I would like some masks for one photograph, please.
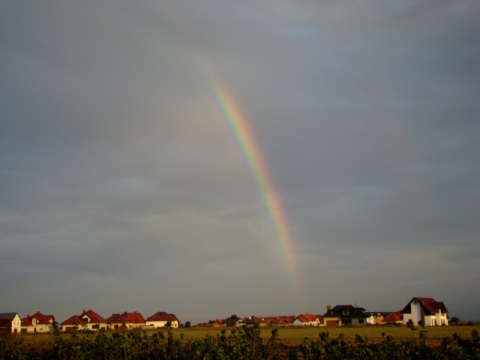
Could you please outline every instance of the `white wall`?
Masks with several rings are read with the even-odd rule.
[[[12,321],[12,333],[20,333],[21,331],[21,320],[18,314],[17,313]]]
[[[407,324],[411,319],[413,323],[416,327],[418,324],[418,322],[422,320],[421,309],[421,305],[415,300],[410,303],[410,314],[407,313],[403,314],[403,318],[404,324]]]

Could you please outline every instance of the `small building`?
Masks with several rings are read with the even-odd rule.
[[[401,310],[398,311],[394,312],[393,312],[383,319],[384,323],[384,324],[393,325],[398,325],[402,324],[403,326],[403,319]]]
[[[283,316],[278,316],[266,317],[264,318],[268,325],[271,326],[284,327],[293,325],[294,320],[295,322],[296,316],[292,315],[281,315]]]
[[[384,320],[387,316],[391,314],[391,312],[390,312],[369,311],[364,313],[368,316],[367,320],[367,324],[372,325],[381,325],[385,323]]]
[[[323,315],[324,321],[324,326],[365,326],[367,322],[368,315],[365,314],[365,309],[360,307],[355,307],[351,305],[338,305],[333,308],[327,307],[327,312]]]
[[[246,317],[238,321],[238,326],[252,326],[257,325],[262,327],[266,327],[272,325],[270,324],[271,318],[267,317],[259,317],[252,315],[253,316]]]
[[[443,302],[437,302],[434,298],[414,297],[409,302],[403,309],[402,311],[403,320],[404,324],[413,323],[414,325],[435,326],[448,325],[448,312]]]
[[[17,312],[10,312],[8,313],[0,313],[0,334],[4,335],[5,334],[21,333],[21,320]]]
[[[94,330],[107,329],[109,328],[107,320],[92,310],[83,310],[80,315],[74,315],[69,318],[61,323],[61,331],[85,330]]]
[[[171,326],[169,327],[173,328],[178,328],[179,326],[179,321],[175,315],[171,314],[162,311],[154,314],[146,319],[145,322],[147,326],[152,326],[155,328],[159,328]]]
[[[77,315],[73,315],[61,323],[60,324],[60,330],[62,331],[69,332],[73,331],[80,330],[83,328],[83,321],[81,317]]]
[[[298,315],[293,322],[294,327],[295,326],[320,326],[321,322],[320,319],[317,315],[307,313],[303,313],[305,314]]]
[[[144,327],[146,324],[145,320],[142,314],[136,311],[132,312],[125,312],[121,314],[117,313],[106,319],[109,325],[109,328],[113,330],[125,329],[127,330]]]
[[[21,319],[21,331],[27,333],[36,333],[51,332],[55,330],[56,324],[55,319],[53,315],[46,315],[38,311],[32,315],[28,315]]]

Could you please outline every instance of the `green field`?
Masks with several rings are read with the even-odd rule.
[[[411,330],[405,326],[366,326],[364,327],[302,327],[298,328],[294,327],[282,327],[278,328],[279,340],[296,340],[300,343],[304,338],[313,339],[318,338],[321,332],[327,332],[330,338],[336,338],[340,333],[344,335],[346,339],[354,339],[357,334],[372,340],[377,339],[381,339],[387,336],[391,336],[396,339],[407,340],[413,340],[419,338],[420,327],[415,330]],[[470,337],[473,330],[480,331],[480,324],[469,326],[448,326],[426,327],[422,330],[426,331],[427,340],[439,340],[445,337],[452,337],[455,332],[463,337]],[[221,334],[222,329],[200,329],[196,328],[186,329],[173,329],[174,338],[179,337],[182,333],[185,339],[194,339],[205,338],[207,335],[216,337]],[[262,328],[260,336],[264,339],[269,339],[273,328]],[[226,328],[227,334],[230,334],[232,328]],[[152,333],[155,331],[148,331]]]
[[[42,359],[46,358],[54,360],[116,359],[213,359],[341,359],[345,358],[384,359],[480,359],[480,325],[465,326],[431,327],[411,329],[404,326],[395,327],[381,326],[326,328],[303,327],[275,328],[263,328],[255,327],[217,329],[191,328],[139,331],[80,331],[68,333],[44,334],[14,334],[0,339],[0,359]]]
[[[452,337],[454,333],[466,338],[471,336],[472,331],[475,329],[480,332],[480,324],[468,326],[443,326],[419,328],[415,330],[410,329],[405,326],[376,326],[354,327],[295,327],[261,328],[261,336],[265,341],[270,338],[273,329],[278,329],[278,336],[280,341],[300,342],[307,338],[312,340],[319,338],[319,334],[323,332],[328,333],[328,337],[332,339],[338,337],[341,333],[347,339],[354,339],[357,334],[370,340],[380,340],[387,336],[391,336],[395,339],[402,340],[413,340],[418,339],[420,330],[426,331],[426,336],[427,340],[440,340],[446,337]],[[174,339],[194,340],[206,338],[208,336],[216,337],[222,335],[222,329],[200,328],[183,328],[168,330],[147,330],[141,332],[149,336],[159,332],[163,332],[166,338],[169,331],[173,334]],[[52,334],[19,334],[27,341],[47,341],[52,338]],[[223,328],[227,336],[233,331],[238,331],[242,329],[228,328]],[[73,333],[61,333],[61,336],[67,339],[71,337]],[[116,332],[107,331],[106,334],[112,334]]]

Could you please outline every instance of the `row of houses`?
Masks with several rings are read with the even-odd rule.
[[[439,302],[432,298],[413,297],[402,310],[391,312],[367,312],[364,308],[350,305],[327,306],[327,311],[322,315],[318,315],[306,313],[295,316],[281,316],[259,317],[253,316],[242,318],[235,316],[225,319],[220,319],[204,324],[200,324],[196,326],[215,327],[248,326],[255,324],[262,326],[358,326],[390,324],[406,324],[432,326],[448,325],[448,312],[443,302]],[[84,310],[78,315],[73,315],[58,325],[53,315],[45,315],[38,311],[34,314],[21,319],[17,313],[0,313],[0,333],[39,333],[51,331],[58,329],[62,331],[73,331],[78,329],[99,330],[103,329],[108,330],[152,329],[165,327],[178,328],[180,323],[175,315],[160,311],[146,318],[138,311],[112,314],[109,318],[104,318],[92,310]]]
[[[306,313],[295,316],[283,316],[263,317],[251,316],[244,318],[238,318],[235,316],[225,319],[219,319],[211,321],[207,324],[199,324],[199,326],[218,328],[228,326],[249,326],[255,324],[261,326],[321,326],[328,327],[351,326],[381,325],[388,324],[408,324],[430,326],[448,325],[448,312],[443,302],[437,302],[434,298],[414,297],[403,309],[392,312],[368,312],[363,308],[350,305],[336,305],[335,307],[327,306],[326,312],[322,315],[318,315]]]
[[[175,328],[179,328],[179,320],[175,315],[161,311],[150,316],[145,319],[141,313],[136,311],[132,312],[116,313],[105,319],[100,315],[92,310],[84,310],[78,315],[73,315],[59,324],[53,315],[46,315],[38,311],[32,315],[28,315],[20,320],[18,313],[0,313],[0,334],[5,333],[42,333],[54,331],[56,329],[63,331],[88,330],[129,330],[138,328],[145,329],[152,329],[166,327]]]

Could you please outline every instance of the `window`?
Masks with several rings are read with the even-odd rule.
[[[344,310],[343,312],[342,310],[342,315],[349,315],[349,311],[348,310]]]
[[[364,320],[363,319],[359,319],[358,323],[359,321],[359,324],[363,324],[364,322]]]

